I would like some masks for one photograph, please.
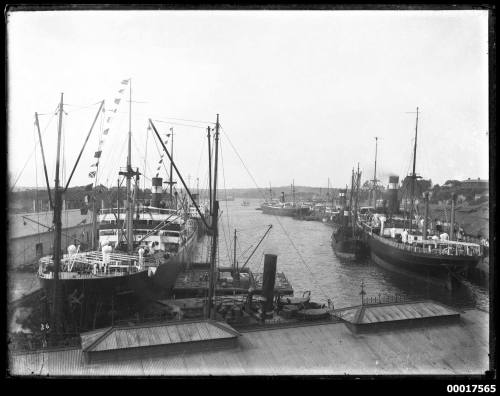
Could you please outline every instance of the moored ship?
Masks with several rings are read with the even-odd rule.
[[[263,213],[278,216],[300,217],[309,215],[310,211],[309,207],[295,202],[295,199],[291,202],[286,202],[284,193],[283,191],[280,201],[274,200],[268,202],[262,203],[261,208]]]
[[[425,211],[423,218],[417,215],[414,196],[416,179],[420,177],[415,174],[418,121],[418,109],[417,107],[413,160],[413,172],[409,175],[410,181],[410,207],[403,217],[399,214],[398,185],[399,178],[395,176],[389,177],[389,206],[386,213],[367,213],[361,217],[358,226],[363,231],[363,237],[370,249],[371,258],[382,267],[422,280],[452,289],[467,271],[475,267],[479,262],[482,256],[482,247],[478,244],[459,241],[454,240],[453,226],[454,222],[454,197],[452,201],[452,207],[450,235],[444,232],[440,234],[436,230],[430,229],[428,219],[428,193],[424,193]]]
[[[334,225],[331,238],[331,242],[335,255],[340,258],[352,260],[364,257],[367,253],[366,245],[362,239],[362,232],[355,226],[358,213],[358,202],[359,186],[361,175],[358,165],[358,170],[355,177],[354,169],[351,180],[352,181],[349,204],[347,202],[347,187],[341,194],[341,201],[342,209],[334,220]]]

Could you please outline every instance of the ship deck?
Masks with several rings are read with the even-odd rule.
[[[172,293],[178,297],[184,297],[200,295],[206,295],[208,288],[208,267],[202,268],[194,268],[181,272],[177,278]],[[216,283],[216,294],[220,295],[241,294],[248,293],[248,289],[253,286],[254,294],[262,294],[262,285],[263,273],[253,273],[249,272],[248,280],[245,282],[234,280],[230,283],[220,279]],[[293,295],[293,288],[283,273],[276,273],[275,288],[275,294],[288,295]]]

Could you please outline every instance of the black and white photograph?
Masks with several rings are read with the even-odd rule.
[[[174,377],[377,377],[494,378],[493,285],[494,244],[493,211],[494,176],[491,125],[492,10],[489,6],[349,9],[334,6],[311,9],[298,7],[196,8],[67,5],[5,7],[7,193],[6,212],[7,376],[19,378]],[[452,382],[441,391],[496,393],[495,385],[485,382],[477,390]]]

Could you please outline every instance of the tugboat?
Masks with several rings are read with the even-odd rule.
[[[358,226],[363,230],[363,237],[370,247],[371,257],[377,264],[393,271],[451,289],[455,287],[465,273],[477,265],[482,256],[482,248],[479,244],[456,241],[454,237],[453,226],[450,230],[450,235],[443,233],[439,235],[428,228],[428,193],[424,194],[425,210],[424,218],[419,221],[416,215],[414,193],[417,176],[415,172],[418,122],[418,106],[417,108],[413,160],[413,170],[409,177],[411,181],[410,186],[410,208],[405,217],[399,216],[398,185],[398,176],[391,176],[389,180],[389,204],[388,213],[381,213],[369,214],[361,217]],[[452,203],[452,225],[454,222],[454,197]]]

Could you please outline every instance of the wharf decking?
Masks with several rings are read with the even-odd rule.
[[[458,374],[467,375],[482,374],[489,369],[489,323],[488,314],[479,310],[467,310],[462,312],[459,322],[416,328],[395,329],[360,335],[352,332],[342,323],[333,323],[249,331],[239,330],[238,346],[230,349],[172,354],[158,357],[151,357],[86,364],[81,349],[66,349],[13,354],[9,355],[9,371],[11,375],[89,376],[132,375],[148,376],[153,375],[301,375],[314,374],[318,375],[407,374]]]
[[[181,272],[177,278],[172,292],[177,296],[192,295],[200,294],[205,295],[208,289],[208,268],[197,268],[193,267],[191,269]],[[262,285],[263,273],[250,273],[249,280],[246,284],[235,280],[233,283],[228,283],[218,280],[216,286],[216,294],[243,294],[248,292],[249,287],[253,287],[255,294],[262,294]],[[284,273],[276,273],[275,284],[275,293],[283,295],[293,295],[293,289],[286,277]]]

